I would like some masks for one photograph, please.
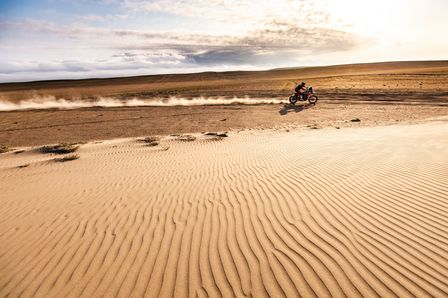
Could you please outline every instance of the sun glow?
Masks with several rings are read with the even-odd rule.
[[[401,12],[406,8],[406,1],[402,0],[380,0],[370,1],[348,0],[340,0],[336,1],[325,1],[325,8],[332,17],[338,19],[343,26],[345,25],[345,30],[350,31],[359,35],[373,37],[379,37],[386,38],[396,34],[396,29],[398,24],[403,21]]]

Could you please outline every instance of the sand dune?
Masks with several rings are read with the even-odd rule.
[[[448,294],[448,126],[446,121],[427,124],[363,128],[281,131],[277,130],[234,132],[227,138],[199,135],[192,141],[185,141],[176,136],[162,138],[157,146],[150,147],[133,139],[123,139],[80,145],[79,160],[62,163],[53,162],[55,155],[45,155],[32,149],[19,154],[5,153],[0,155],[0,296],[47,297],[113,297],[183,297],[304,296],[337,297],[444,296]]]

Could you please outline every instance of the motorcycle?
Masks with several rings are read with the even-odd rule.
[[[300,95],[296,92],[289,97],[289,101],[291,104],[295,104],[298,101],[307,101],[311,104],[315,104],[318,100],[318,97],[315,95],[312,87],[309,87],[304,93]]]

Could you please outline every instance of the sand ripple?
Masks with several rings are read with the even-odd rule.
[[[65,163],[51,162],[52,157],[33,152],[19,154],[7,153],[0,156],[0,296],[77,297],[119,296],[146,297],[244,297],[348,296],[352,297],[429,296],[448,296],[448,125],[435,123],[419,125],[335,130],[320,130],[289,132],[264,131],[233,133],[222,139],[201,137],[191,142],[182,142],[175,136],[163,139],[158,146],[150,147],[134,140],[119,140],[81,146],[79,160]],[[31,164],[26,168],[16,168],[25,163]]]

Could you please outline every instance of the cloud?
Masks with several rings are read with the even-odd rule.
[[[231,65],[252,64],[256,64],[260,62],[260,58],[257,59],[257,50],[252,48],[237,47],[229,48],[210,49],[208,50],[186,55],[188,61],[190,61],[195,64],[212,66],[219,65]]]
[[[0,28],[15,28],[30,32],[40,33],[93,42],[100,42],[104,45],[112,48],[117,44],[126,44],[125,48],[134,49],[139,46],[146,49],[172,45],[195,46],[235,46],[294,49],[308,49],[312,51],[336,51],[349,49],[354,47],[358,38],[354,34],[335,29],[318,27],[302,27],[293,22],[277,20],[273,20],[258,29],[250,31],[243,35],[216,35],[199,33],[177,32],[165,32],[146,30],[114,29],[110,29],[77,25],[62,26],[54,23],[37,21],[15,22],[0,22]],[[116,37],[124,38],[117,43]]]
[[[262,23],[269,19],[276,18],[298,21],[303,25],[314,24],[322,24],[320,19],[325,18],[328,22],[331,16],[322,9],[324,5],[318,5],[316,0],[284,0],[268,1],[246,0],[177,0],[125,0],[121,2],[123,7],[131,11],[139,11],[144,10],[150,12],[163,13],[189,17],[210,19],[224,22],[255,23]]]
[[[251,31],[244,35],[216,35],[192,33],[146,31],[102,28],[83,26],[61,26],[46,22],[28,22],[8,24],[26,31],[43,34],[47,37],[40,39],[42,49],[53,58],[48,61],[4,61],[0,60],[0,81],[31,79],[35,76],[40,79],[57,78],[100,77],[157,73],[237,69],[257,69],[296,65],[298,56],[303,57],[307,55],[350,50],[357,46],[357,37],[339,30],[319,28],[301,28],[294,24],[287,22],[274,21],[259,29]],[[75,58],[83,55],[83,59]],[[62,59],[55,59],[59,55]],[[53,40],[58,40],[57,45]]]
[[[169,16],[178,16],[190,18],[197,22],[205,22],[210,21],[219,22],[225,27],[226,25],[236,27],[238,32],[245,32],[263,28],[267,24],[278,23],[276,24],[289,23],[301,28],[322,28],[340,30],[344,31],[351,28],[351,24],[333,16],[327,7],[333,0],[283,0],[269,1],[247,0],[137,0],[121,0],[121,7],[129,13],[146,11],[152,13],[163,13]]]
[[[114,14],[98,15],[93,14],[89,15],[79,16],[79,19],[90,22],[105,22],[119,20],[124,20],[128,18],[130,16],[126,14]]]
[[[16,55],[20,44],[0,43],[0,53],[9,54],[0,59],[0,80],[16,80],[32,78],[34,75],[38,78],[108,76],[208,70],[245,69],[255,69],[290,66],[294,66],[308,56],[352,50],[359,45],[359,37],[344,31],[338,22],[333,20],[312,1],[275,0],[275,2],[247,0],[236,1],[228,0],[155,0],[151,1],[135,0],[98,0],[103,3],[119,5],[123,10],[107,14],[91,14],[80,17],[81,22],[64,25],[48,21],[33,20],[0,22],[0,31],[11,32],[20,37],[25,45],[28,39],[33,39],[34,59],[17,59],[26,55]],[[197,22],[207,24],[203,19],[210,19],[227,24],[222,27],[233,26],[231,22],[237,22],[239,30],[221,30],[219,34],[209,30],[192,30],[187,27],[177,30],[159,30],[119,28],[110,28],[116,19],[132,20],[136,13],[141,11],[163,13],[189,17],[202,16],[197,18]]]

